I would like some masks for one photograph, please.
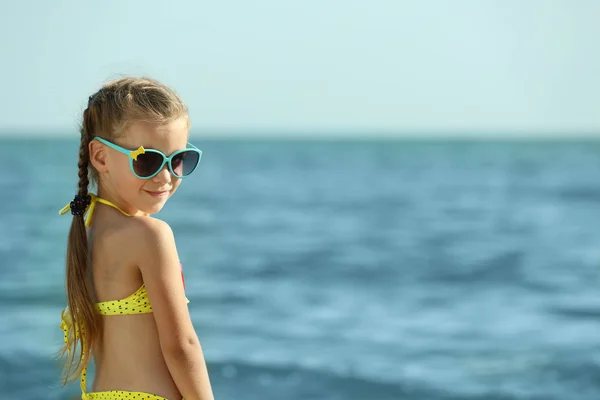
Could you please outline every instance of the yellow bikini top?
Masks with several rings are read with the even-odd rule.
[[[143,283],[140,288],[130,295],[122,299],[99,302],[95,304],[97,311],[103,315],[131,315],[152,313],[152,308],[147,295],[146,287]],[[92,193],[89,193],[91,199],[90,204],[86,210],[85,225],[89,226],[97,203],[101,203],[112,207],[118,210],[126,216],[131,216],[113,203],[107,200],[98,197]],[[61,313],[61,320],[60,329],[63,331],[65,344],[68,344],[68,338],[70,334],[74,334],[76,338],[80,337],[79,329],[75,329],[74,332],[70,332],[73,328],[70,310],[66,307]],[[83,371],[80,384],[82,391],[82,399],[86,394],[86,367]],[[70,210],[70,204],[68,204],[59,211],[60,216],[66,213]],[[182,271],[182,280],[185,289],[185,283]],[[190,302],[186,296],[186,303]]]

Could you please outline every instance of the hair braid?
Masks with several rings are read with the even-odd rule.
[[[79,178],[78,185],[78,194],[83,196],[87,195],[88,191],[89,181],[88,171],[89,159],[89,134],[87,131],[85,122],[81,130],[81,138],[79,151],[78,168],[79,168],[78,173]],[[85,115],[88,111],[86,110]]]

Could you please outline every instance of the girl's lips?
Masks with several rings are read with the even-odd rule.
[[[151,191],[145,190],[146,193],[153,197],[159,197],[157,198],[168,196],[169,192],[170,191]]]

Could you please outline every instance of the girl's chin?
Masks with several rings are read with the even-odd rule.
[[[146,201],[138,208],[140,212],[151,215],[151,214],[155,214],[161,211],[165,204],[168,199],[168,198],[161,199],[157,199],[153,198],[152,201]]]
[[[139,211],[141,211],[150,214],[154,214],[160,212],[164,205],[165,205],[166,199],[163,201],[158,202],[155,204],[149,205],[145,207],[144,208],[144,209]]]

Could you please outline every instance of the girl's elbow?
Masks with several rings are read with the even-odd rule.
[[[185,337],[171,340],[161,346],[165,357],[186,358],[191,354],[202,351],[199,340],[196,336],[187,336]]]

